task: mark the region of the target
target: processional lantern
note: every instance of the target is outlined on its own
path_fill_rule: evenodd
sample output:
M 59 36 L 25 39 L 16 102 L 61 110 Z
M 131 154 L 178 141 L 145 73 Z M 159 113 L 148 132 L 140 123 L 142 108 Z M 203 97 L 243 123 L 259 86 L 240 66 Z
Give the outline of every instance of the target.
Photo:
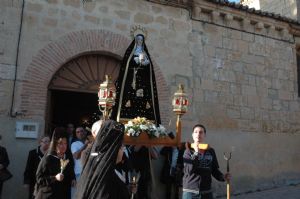
M 184 88 L 182 84 L 179 84 L 178 89 L 174 94 L 174 96 L 172 102 L 173 108 L 173 112 L 177 115 L 176 128 L 176 135 L 177 145 L 180 146 L 181 140 L 181 116 L 185 114 L 187 112 L 188 104 L 189 104 L 188 101 L 187 95 L 184 91 Z
M 105 75 L 105 81 L 99 86 L 98 99 L 98 105 L 99 109 L 103 114 L 103 119 L 108 119 L 113 106 L 114 106 L 115 102 L 116 93 L 116 89 L 112 81 L 111 80 L 111 76 L 107 75 Z
M 188 104 L 188 100 L 187 95 L 184 91 L 184 88 L 182 84 L 179 84 L 178 89 L 174 94 L 173 100 L 172 102 L 173 108 L 173 112 L 177 115 L 181 116 L 187 112 Z

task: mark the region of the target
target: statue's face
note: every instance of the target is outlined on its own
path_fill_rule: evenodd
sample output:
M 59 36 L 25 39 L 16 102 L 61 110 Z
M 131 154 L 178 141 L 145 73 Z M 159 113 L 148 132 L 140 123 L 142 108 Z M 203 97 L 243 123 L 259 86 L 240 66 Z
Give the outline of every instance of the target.
M 136 40 L 137 44 L 137 45 L 141 46 L 143 43 L 143 37 L 141 36 L 137 36 Z

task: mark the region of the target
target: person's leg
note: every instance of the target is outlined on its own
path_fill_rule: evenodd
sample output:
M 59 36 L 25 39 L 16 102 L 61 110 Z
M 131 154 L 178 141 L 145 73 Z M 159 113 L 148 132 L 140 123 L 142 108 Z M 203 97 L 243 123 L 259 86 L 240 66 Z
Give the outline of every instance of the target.
M 191 193 L 189 192 L 187 192 L 183 191 L 182 195 L 182 199 L 192 199 Z
M 182 195 L 183 191 L 182 192 L 182 187 L 177 186 L 176 189 L 176 191 L 177 195 L 175 195 L 175 199 L 182 199 Z
M 192 193 L 188 192 L 183 192 L 182 199 L 201 199 L 201 195 L 199 194 Z
M 147 181 L 145 181 L 145 179 L 141 177 L 138 183 L 137 191 L 137 195 L 136 193 L 138 199 L 147 199 L 148 190 L 147 189 Z
M 74 198 L 75 196 L 77 184 L 74 186 L 75 187 L 71 187 L 71 198 Z M 75 174 L 76 182 L 77 183 L 79 182 L 80 174 Z
M 174 199 L 179 199 L 179 188 L 175 183 L 174 188 Z
M 0 182 L 0 199 L 2 198 L 2 194 L 3 182 Z
M 33 194 L 34 190 L 34 185 L 30 184 L 29 187 L 29 192 L 28 196 L 29 194 L 29 199 L 33 199 L 34 198 Z
M 201 194 L 198 194 L 192 193 L 192 199 L 201 199 Z
M 171 199 L 171 192 L 172 184 L 169 182 L 167 182 L 166 185 L 166 192 L 165 199 Z
M 213 194 L 211 191 L 210 193 L 202 194 L 201 195 L 201 199 L 213 199 Z
M 141 199 L 151 199 L 151 188 L 152 190 L 151 176 L 150 172 L 146 171 L 142 171 L 141 174 L 138 184 L 138 188 L 137 192 L 138 197 L 136 198 Z

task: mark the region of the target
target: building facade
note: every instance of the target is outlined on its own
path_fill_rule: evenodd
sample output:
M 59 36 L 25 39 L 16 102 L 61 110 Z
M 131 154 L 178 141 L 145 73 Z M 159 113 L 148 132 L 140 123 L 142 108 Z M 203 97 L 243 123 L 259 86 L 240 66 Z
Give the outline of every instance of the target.
M 298 87 L 299 76 L 297 72 L 297 51 L 299 44 L 300 26 L 296 21 L 272 15 L 265 16 L 260 12 L 255 12 L 245 7 L 226 2 L 199 0 L 194 1 L 180 0 L 163 1 L 159 0 L 51 0 L 44 1 L 25 0 L 1 0 L 0 5 L 0 118 L 2 139 L 1 144 L 7 148 L 11 162 L 9 168 L 15 176 L 5 183 L 3 197 L 9 199 L 23 198 L 27 191 L 21 186 L 28 151 L 38 144 L 34 134 L 25 134 L 19 131 L 19 125 L 28 123 L 33 126 L 33 130 L 38 130 L 38 135 L 49 133 L 55 124 L 61 125 L 69 121 L 63 119 L 87 109 L 92 109 L 97 113 L 97 105 L 90 107 L 85 105 L 97 103 L 97 89 L 105 74 L 110 74 L 116 79 L 120 62 L 125 51 L 132 39 L 130 33 L 131 27 L 142 26 L 148 31 L 146 42 L 154 64 L 163 124 L 167 127 L 171 119 L 170 130 L 174 129 L 175 117 L 171 108 L 171 100 L 179 82 L 184 84 L 190 100 L 189 112 L 183 117 L 183 141 L 191 140 L 192 125 L 202 122 L 207 128 L 207 142 L 216 149 L 221 170 L 225 171 L 226 163 L 223 157 L 223 152 L 233 151 L 231 164 L 233 193 L 240 193 L 300 182 L 299 173 L 300 156 L 299 152 L 300 132 L 300 103 Z M 225 184 L 214 182 L 214 189 L 218 195 L 225 195 Z M 159 171 L 160 164 L 155 160 L 156 170 Z M 159 189 L 158 194 L 162 194 L 163 190 Z M 84 101 L 87 97 L 92 101 Z
M 276 13 L 296 20 L 299 19 L 299 11 L 298 11 L 300 7 L 299 8 L 300 1 L 298 0 L 267 0 L 269 1 L 261 0 L 241 0 L 241 3 L 257 10 L 262 9 L 260 10 Z

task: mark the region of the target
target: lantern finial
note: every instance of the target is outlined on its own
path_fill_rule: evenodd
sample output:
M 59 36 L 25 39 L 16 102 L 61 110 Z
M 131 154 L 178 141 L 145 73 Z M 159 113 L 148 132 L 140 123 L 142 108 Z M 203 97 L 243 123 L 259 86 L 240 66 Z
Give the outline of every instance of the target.
M 110 75 L 105 75 L 105 82 L 108 82 L 112 79 Z
M 180 91 L 182 94 L 184 92 L 184 88 L 183 84 L 179 84 L 178 87 L 178 91 L 176 92 Z

